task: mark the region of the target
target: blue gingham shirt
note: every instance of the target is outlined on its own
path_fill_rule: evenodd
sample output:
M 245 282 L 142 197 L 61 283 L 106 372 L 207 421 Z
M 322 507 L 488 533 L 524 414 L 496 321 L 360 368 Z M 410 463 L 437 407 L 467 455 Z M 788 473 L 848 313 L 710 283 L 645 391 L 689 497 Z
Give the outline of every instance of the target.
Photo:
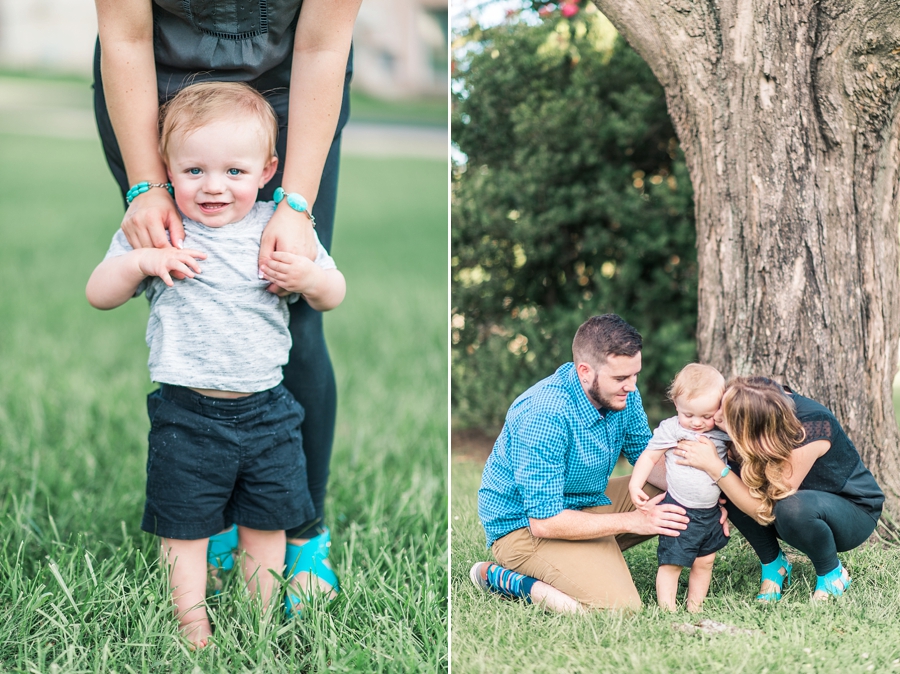
M 488 548 L 498 539 L 514 530 L 529 526 L 529 518 L 546 519 L 566 510 L 611 504 L 605 493 L 609 479 L 621 451 L 633 466 L 652 436 L 638 390 L 629 394 L 625 408 L 621 411 L 599 410 L 592 405 L 580 384 L 574 363 L 563 364 L 553 375 L 534 385 L 517 398 L 508 411 L 505 423 L 485 466 L 478 496 L 479 516 L 485 529 Z

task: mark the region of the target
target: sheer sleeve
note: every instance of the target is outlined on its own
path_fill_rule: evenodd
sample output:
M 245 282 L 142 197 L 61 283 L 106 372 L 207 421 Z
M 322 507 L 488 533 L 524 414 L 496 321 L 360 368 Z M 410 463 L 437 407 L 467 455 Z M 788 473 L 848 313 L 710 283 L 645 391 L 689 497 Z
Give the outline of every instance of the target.
M 832 423 L 827 419 L 814 419 L 801 422 L 806 434 L 803 442 L 804 446 L 818 440 L 823 440 L 832 441 Z

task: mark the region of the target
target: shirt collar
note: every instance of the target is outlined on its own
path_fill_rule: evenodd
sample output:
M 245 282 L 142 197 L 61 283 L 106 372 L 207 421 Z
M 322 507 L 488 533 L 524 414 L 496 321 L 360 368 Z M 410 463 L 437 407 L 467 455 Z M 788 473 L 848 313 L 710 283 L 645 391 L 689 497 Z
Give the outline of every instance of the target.
M 605 409 L 599 410 L 594 407 L 581 385 L 574 363 L 568 363 L 562 367 L 569 366 L 568 379 L 568 385 L 571 390 L 576 403 L 576 411 L 585 424 L 589 426 L 604 420 L 610 414 L 614 413 L 614 411 Z

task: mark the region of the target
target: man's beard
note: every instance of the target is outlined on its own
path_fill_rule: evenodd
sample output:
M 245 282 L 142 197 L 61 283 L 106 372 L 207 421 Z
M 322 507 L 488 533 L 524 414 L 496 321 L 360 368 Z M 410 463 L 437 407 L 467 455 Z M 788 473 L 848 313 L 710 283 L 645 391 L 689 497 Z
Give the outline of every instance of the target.
M 604 396 L 600 390 L 599 385 L 599 374 L 595 373 L 595 377 L 587 393 L 590 400 L 598 407 L 614 411 L 619 411 L 625 408 L 627 401 L 622 403 L 615 399 L 615 395 L 611 399 Z

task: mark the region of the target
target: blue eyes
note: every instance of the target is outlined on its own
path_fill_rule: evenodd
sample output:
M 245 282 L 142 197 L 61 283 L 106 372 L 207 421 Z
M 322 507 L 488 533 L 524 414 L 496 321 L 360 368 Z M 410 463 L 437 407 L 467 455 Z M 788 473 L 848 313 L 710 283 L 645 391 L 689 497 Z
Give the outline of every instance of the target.
M 233 176 L 238 176 L 242 174 L 242 170 L 235 168 L 231 168 L 226 171 L 226 175 Z M 190 175 L 200 175 L 203 171 L 199 168 L 195 167 L 187 170 Z

